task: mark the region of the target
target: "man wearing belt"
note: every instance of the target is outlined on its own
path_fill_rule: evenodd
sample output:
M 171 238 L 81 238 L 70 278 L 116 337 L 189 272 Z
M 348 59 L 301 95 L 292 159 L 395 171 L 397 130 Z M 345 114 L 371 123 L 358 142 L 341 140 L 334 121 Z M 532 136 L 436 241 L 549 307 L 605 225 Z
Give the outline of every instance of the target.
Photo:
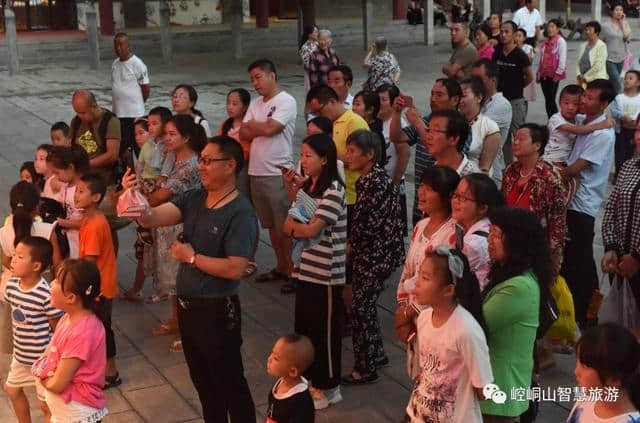
M 179 326 L 186 360 L 192 381 L 199 395 L 205 422 L 255 422 L 255 408 L 244 373 L 241 352 L 241 315 L 238 294 L 240 281 L 243 276 L 256 239 L 257 219 L 249 200 L 237 191 L 235 184 L 237 175 L 244 164 L 242 148 L 236 141 L 226 136 L 212 138 L 200 154 L 199 167 L 203 189 L 190 191 L 158 207 L 149 210 L 139 221 L 145 227 L 169 226 L 184 222 L 183 238 L 172 245 L 172 257 L 181 262 L 177 277 L 178 313 Z M 125 177 L 125 187 L 135 186 L 135 175 Z

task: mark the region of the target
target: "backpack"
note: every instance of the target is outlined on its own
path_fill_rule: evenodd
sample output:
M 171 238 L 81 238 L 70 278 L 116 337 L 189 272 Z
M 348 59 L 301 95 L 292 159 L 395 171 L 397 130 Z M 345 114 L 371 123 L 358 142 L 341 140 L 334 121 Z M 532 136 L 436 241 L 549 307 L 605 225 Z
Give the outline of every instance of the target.
M 39 213 L 44 223 L 55 223 L 58 218 L 66 218 L 66 213 L 63 205 L 59 202 L 50 198 L 42 197 L 39 209 Z M 70 251 L 69 242 L 67 237 L 65 228 L 57 225 L 54 228 L 59 246 L 62 258 L 68 258 Z
M 114 113 L 107 109 L 103 108 L 104 113 L 98 126 L 98 137 L 104 142 L 106 141 L 106 137 L 108 125 L 109 121 L 113 118 L 117 118 Z M 80 117 L 76 116 L 71 120 L 70 131 L 70 137 L 73 143 L 76 137 L 77 132 L 81 124 Z M 91 130 L 91 124 L 88 129 Z M 106 150 L 106 144 L 105 147 Z

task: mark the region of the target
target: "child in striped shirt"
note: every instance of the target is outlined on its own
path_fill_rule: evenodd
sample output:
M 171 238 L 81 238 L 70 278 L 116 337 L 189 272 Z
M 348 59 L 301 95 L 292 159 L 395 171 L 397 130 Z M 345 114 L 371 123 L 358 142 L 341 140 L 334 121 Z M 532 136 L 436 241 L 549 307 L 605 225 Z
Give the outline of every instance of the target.
M 21 240 L 16 247 L 11 263 L 13 278 L 8 281 L 4 297 L 5 301 L 10 304 L 13 330 L 13 356 L 4 389 L 10 398 L 19 422 L 31 422 L 28 400 L 22 388 L 35 385 L 35 378 L 31 373 L 31 366 L 44 352 L 50 340 L 54 327 L 63 312 L 51 307 L 49 285 L 42 276 L 42 272 L 51 267 L 53 250 L 51 243 L 43 237 L 30 236 Z M 37 387 L 37 395 L 46 422 L 50 417 L 50 412 L 44 400 L 44 391 Z

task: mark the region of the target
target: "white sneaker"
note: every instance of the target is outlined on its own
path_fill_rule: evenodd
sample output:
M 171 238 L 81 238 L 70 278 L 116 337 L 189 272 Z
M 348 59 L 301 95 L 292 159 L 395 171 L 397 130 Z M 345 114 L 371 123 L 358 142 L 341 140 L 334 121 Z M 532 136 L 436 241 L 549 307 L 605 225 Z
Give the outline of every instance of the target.
M 323 390 L 310 387 L 309 389 L 314 403 L 314 409 L 319 410 L 326 409 L 329 405 L 337 403 L 343 400 L 340 391 L 340 386 L 337 387 L 332 389 Z

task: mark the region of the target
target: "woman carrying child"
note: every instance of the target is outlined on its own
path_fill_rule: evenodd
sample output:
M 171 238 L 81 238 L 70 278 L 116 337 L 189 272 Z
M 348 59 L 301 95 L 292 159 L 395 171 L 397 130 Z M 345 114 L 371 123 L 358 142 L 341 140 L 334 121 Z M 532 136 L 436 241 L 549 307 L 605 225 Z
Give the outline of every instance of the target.
M 292 276 L 298 281 L 295 308 L 295 332 L 308 337 L 314 346 L 316 359 L 304 375 L 312 384 L 311 393 L 316 409 L 322 409 L 341 401 L 340 384 L 341 354 L 341 317 L 343 313 L 342 290 L 345 280 L 346 205 L 344 182 L 338 173 L 336 147 L 329 135 L 317 134 L 304 138 L 301 153 L 301 169 L 306 178 L 299 175 L 293 170 L 283 171 L 286 186 L 294 207 L 305 206 L 305 199 L 315 210 L 307 223 L 300 223 L 290 216 L 284 221 L 283 232 L 300 242 L 305 239 L 309 247 L 302 249 L 299 262 L 295 264 Z

